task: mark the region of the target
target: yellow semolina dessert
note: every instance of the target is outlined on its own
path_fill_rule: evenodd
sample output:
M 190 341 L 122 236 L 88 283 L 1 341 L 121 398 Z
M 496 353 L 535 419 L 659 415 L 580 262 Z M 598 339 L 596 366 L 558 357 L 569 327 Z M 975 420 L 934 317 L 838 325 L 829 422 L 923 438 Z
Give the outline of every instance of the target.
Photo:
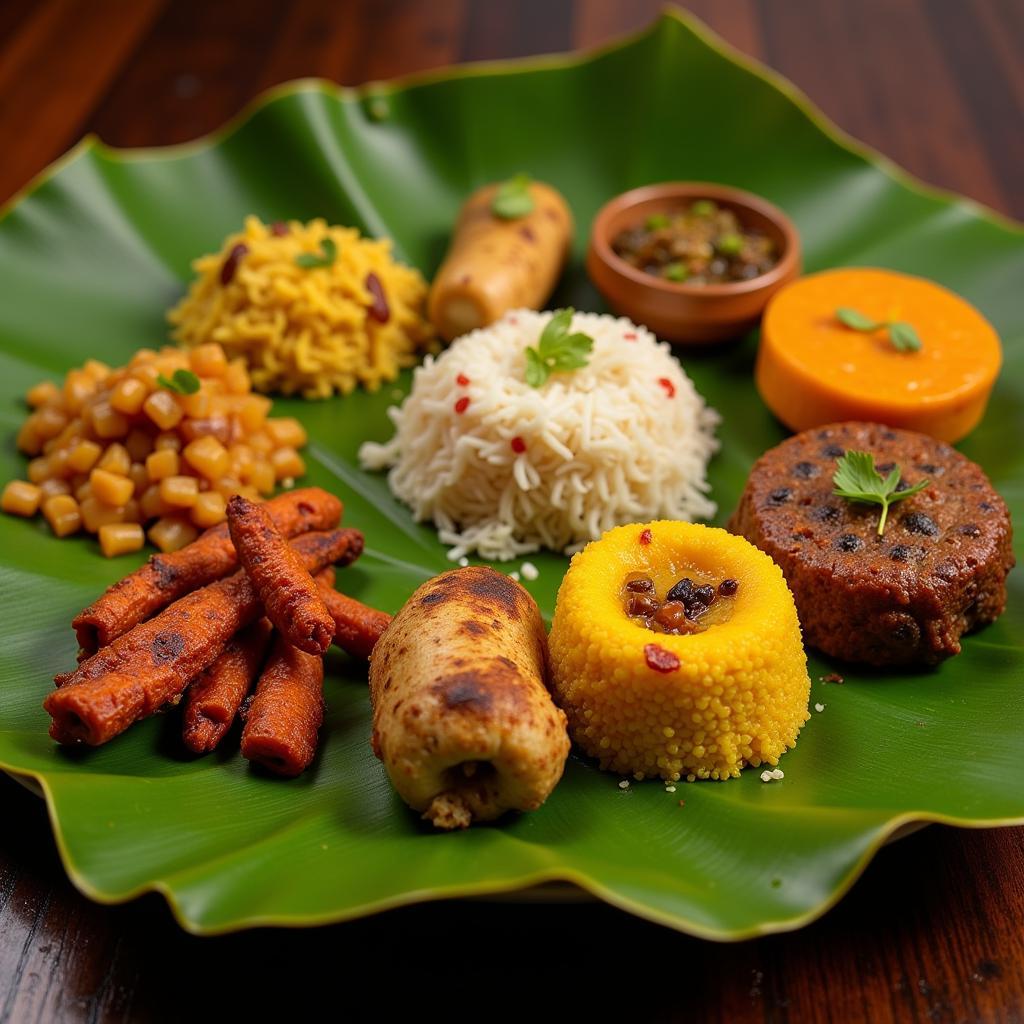
M 810 684 L 794 601 L 781 572 L 772 559 L 744 539 L 715 528 L 670 520 L 613 528 L 574 557 L 560 588 L 549 641 L 554 698 L 568 715 L 571 738 L 604 769 L 638 778 L 659 777 L 666 780 L 725 779 L 738 776 L 743 766 L 776 765 L 781 755 L 794 745 L 806 719 Z

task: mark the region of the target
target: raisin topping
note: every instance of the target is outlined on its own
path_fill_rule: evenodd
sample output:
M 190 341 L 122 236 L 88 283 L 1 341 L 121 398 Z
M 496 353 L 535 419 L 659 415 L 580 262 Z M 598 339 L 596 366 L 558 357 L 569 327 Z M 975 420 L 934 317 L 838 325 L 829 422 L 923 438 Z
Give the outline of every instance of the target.
M 858 551 L 864 546 L 864 542 L 859 537 L 854 534 L 845 534 L 840 536 L 836 542 L 836 547 L 841 551 L 850 553 Z
M 666 600 L 671 601 L 680 601 L 685 602 L 691 599 L 694 589 L 692 580 L 688 578 L 684 578 L 677 582 L 668 592 L 666 596 Z
M 367 274 L 365 281 L 365 287 L 371 297 L 371 303 L 368 309 L 368 317 L 380 323 L 387 323 L 390 318 L 390 308 L 381 282 L 377 275 L 372 271 Z
M 721 596 L 728 597 L 735 595 L 738 590 L 739 582 L 731 577 L 722 581 L 719 585 L 718 591 Z
M 625 589 L 632 593 L 653 593 L 655 589 L 654 581 L 648 576 L 642 574 L 629 578 L 625 584 Z
M 793 469 L 793 475 L 799 479 L 811 479 L 815 477 L 819 474 L 819 469 L 814 463 L 806 461 L 801 461 L 796 464 Z
M 829 444 L 822 448 L 822 455 L 829 458 L 842 458 L 845 454 L 845 449 L 841 446 L 833 444 Z
M 909 560 L 913 552 L 912 548 L 906 545 L 896 544 L 890 549 L 889 556 L 891 560 L 901 562 Z
M 981 535 L 981 530 L 975 523 L 967 523 L 960 526 L 958 532 L 963 535 L 974 538 Z
M 769 500 L 771 504 L 776 505 L 784 504 L 790 499 L 792 492 L 789 488 L 781 487 L 773 490 L 769 495 Z
M 841 509 L 833 505 L 826 505 L 816 509 L 813 515 L 817 521 L 827 523 L 838 523 L 842 518 L 842 513 Z
M 244 257 L 248 254 L 249 250 L 247 246 L 243 243 L 238 243 L 231 249 L 222 263 L 219 276 L 221 285 L 226 286 L 234 279 L 239 265 Z
M 629 599 L 627 606 L 627 614 L 631 617 L 640 617 L 649 618 L 655 616 L 659 609 L 659 605 L 656 598 L 650 595 L 642 594 L 633 594 Z
M 666 633 L 688 632 L 687 613 L 688 609 L 680 601 L 667 601 L 653 613 L 653 620 Z

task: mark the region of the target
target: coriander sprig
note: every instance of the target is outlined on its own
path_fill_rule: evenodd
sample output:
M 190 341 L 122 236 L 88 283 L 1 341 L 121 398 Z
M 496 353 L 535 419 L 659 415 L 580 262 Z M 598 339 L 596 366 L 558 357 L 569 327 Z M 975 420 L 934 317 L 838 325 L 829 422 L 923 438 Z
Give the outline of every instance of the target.
M 334 263 L 337 255 L 337 246 L 333 239 L 326 237 L 321 240 L 321 253 L 301 253 L 295 256 L 295 263 L 300 267 L 306 269 L 331 267 Z
M 857 310 L 849 307 L 839 307 L 835 312 L 836 318 L 845 326 L 857 331 L 867 333 L 876 331 L 884 328 L 888 329 L 890 342 L 898 352 L 916 352 L 922 348 L 922 342 L 914 327 L 910 323 L 903 321 L 876 321 Z
M 518 219 L 532 212 L 534 208 L 534 201 L 529 191 L 531 180 L 530 176 L 522 172 L 504 181 L 500 184 L 491 204 L 492 213 L 499 218 L 509 220 Z
M 897 491 L 900 478 L 900 469 L 896 465 L 884 479 L 875 468 L 873 454 L 850 450 L 841 459 L 837 459 L 837 468 L 833 476 L 834 494 L 851 500 L 882 505 L 882 510 L 877 531 L 879 536 L 883 535 L 888 511 L 890 505 L 919 493 L 929 484 L 928 478 L 911 487 Z
M 540 388 L 552 373 L 569 371 L 586 366 L 593 347 L 593 338 L 580 332 L 569 334 L 569 329 L 575 310 L 570 307 L 555 312 L 543 330 L 536 347 L 529 347 L 525 350 L 526 358 L 525 380 L 531 387 Z
M 192 371 L 182 368 L 177 368 L 170 379 L 160 373 L 157 378 L 157 383 L 160 387 L 173 392 L 185 395 L 196 394 L 200 389 L 201 383 L 197 375 Z

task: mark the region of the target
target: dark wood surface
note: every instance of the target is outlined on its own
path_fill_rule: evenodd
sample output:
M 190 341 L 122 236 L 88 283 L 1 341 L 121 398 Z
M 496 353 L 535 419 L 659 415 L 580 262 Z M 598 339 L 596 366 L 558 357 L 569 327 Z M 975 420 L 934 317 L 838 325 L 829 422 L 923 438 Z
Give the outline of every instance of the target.
M 1024 829 L 963 831 L 933 826 L 882 851 L 847 897 L 823 919 L 797 933 L 728 946 L 690 939 L 597 904 L 448 903 L 395 911 L 372 919 L 307 932 L 263 931 L 210 940 L 182 934 L 157 895 L 115 909 L 92 904 L 74 890 L 60 867 L 42 802 L 6 778 L 0 780 L 0 1021 L 93 1021 L 267 1017 L 286 1009 L 294 1020 L 319 1005 L 356 1020 L 435 1008 L 451 1017 L 543 1018 L 556 1007 L 581 1019 L 733 1021 L 1024 1021 Z M 660 8 L 656 0 L 430 0 L 312 0 L 294 3 L 143 0 L 6 0 L 0 4 L 0 199 L 5 199 L 89 130 L 115 146 L 157 145 L 187 140 L 217 127 L 266 86 L 315 74 L 350 85 L 458 62 L 591 47 L 648 22 Z M 1011 0 L 695 0 L 685 4 L 733 44 L 773 66 L 800 86 L 841 126 L 931 183 L 962 192 L 1009 215 L 1024 217 L 1024 2 Z

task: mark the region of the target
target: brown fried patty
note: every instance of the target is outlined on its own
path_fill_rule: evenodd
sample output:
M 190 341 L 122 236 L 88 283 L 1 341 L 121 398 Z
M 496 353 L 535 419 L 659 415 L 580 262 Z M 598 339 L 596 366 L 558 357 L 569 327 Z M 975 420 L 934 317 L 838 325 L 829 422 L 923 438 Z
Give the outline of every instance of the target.
M 729 527 L 769 554 L 780 565 L 793 593 L 806 642 L 837 658 L 879 666 L 936 663 L 959 652 L 961 634 L 998 618 L 1006 604 L 1006 576 L 1014 564 L 1009 511 L 980 467 L 946 444 L 925 435 L 869 423 L 847 422 L 802 432 L 765 453 L 755 465 Z M 891 506 L 883 537 L 876 535 L 882 506 L 848 501 L 832 493 L 836 460 L 849 450 L 870 452 L 882 477 L 899 465 L 902 490 L 926 478 L 931 482 L 923 491 Z

